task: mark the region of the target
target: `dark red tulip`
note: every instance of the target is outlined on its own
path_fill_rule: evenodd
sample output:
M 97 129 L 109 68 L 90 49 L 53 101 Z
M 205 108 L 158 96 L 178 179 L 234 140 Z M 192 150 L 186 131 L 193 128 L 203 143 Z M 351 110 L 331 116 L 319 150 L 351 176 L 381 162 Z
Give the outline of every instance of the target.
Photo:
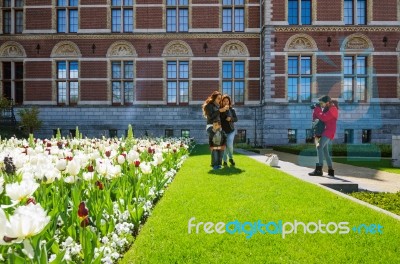
M 98 180 L 99 181 L 96 181 L 95 185 L 101 190 L 105 189 L 104 188 L 104 186 L 102 182 Z
M 85 218 L 81 221 L 80 226 L 84 228 L 88 226 L 89 224 L 89 219 L 87 218 Z
M 69 156 L 66 157 L 66 158 L 68 161 L 72 161 L 73 159 L 72 155 L 71 157 Z
M 49 141 L 47 144 L 47 147 L 51 147 L 52 145 Z
M 94 170 L 94 169 L 93 165 L 89 165 L 87 168 L 88 172 L 93 172 Z
M 111 153 L 111 151 L 106 151 L 105 154 L 107 157 L 110 157 Z
M 138 161 L 137 159 L 134 163 L 135 167 L 139 167 L 140 163 L 139 159 Z
M 30 199 L 29 197 L 26 203 L 27 206 L 29 204 L 32 203 L 35 205 L 36 205 L 36 201 L 34 197 L 30 197 Z
M 83 218 L 88 216 L 88 210 L 85 205 L 85 202 L 82 202 L 79 204 L 78 215 L 81 218 Z

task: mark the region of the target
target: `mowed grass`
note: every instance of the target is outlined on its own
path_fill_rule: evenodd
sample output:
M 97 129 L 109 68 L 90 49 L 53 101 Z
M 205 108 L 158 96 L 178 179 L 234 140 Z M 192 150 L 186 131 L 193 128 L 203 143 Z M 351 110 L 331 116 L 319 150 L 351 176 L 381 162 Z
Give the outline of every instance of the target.
M 210 171 L 210 155 L 206 146 L 196 146 L 191 156 L 184 164 L 140 232 L 133 246 L 120 263 L 400 263 L 400 221 L 341 197 L 317 186 L 306 183 L 284 173 L 241 155 L 235 155 L 236 167 L 216 171 Z M 201 226 L 197 235 L 194 229 L 188 234 L 188 220 L 195 216 L 194 224 L 201 222 L 226 223 L 236 220 L 243 222 L 255 222 L 260 220 L 265 224 L 271 221 L 293 222 L 297 220 L 305 223 L 321 221 L 326 224 L 330 222 L 349 222 L 349 228 L 363 224 L 380 224 L 383 228 L 383 234 L 359 234 L 352 231 L 348 234 L 304 234 L 301 227 L 298 234 L 289 234 L 283 239 L 281 235 L 263 234 L 258 233 L 248 239 L 244 233 L 238 234 L 219 233 L 206 234 Z
M 392 165 L 391 159 L 376 159 L 365 157 L 366 158 L 359 157 L 361 158 L 351 158 L 351 159 L 343 157 L 341 158 L 336 158 L 334 156 L 333 161 L 337 162 L 355 166 L 370 168 L 372 169 L 384 171 L 392 173 L 400 174 L 400 168 L 394 168 Z

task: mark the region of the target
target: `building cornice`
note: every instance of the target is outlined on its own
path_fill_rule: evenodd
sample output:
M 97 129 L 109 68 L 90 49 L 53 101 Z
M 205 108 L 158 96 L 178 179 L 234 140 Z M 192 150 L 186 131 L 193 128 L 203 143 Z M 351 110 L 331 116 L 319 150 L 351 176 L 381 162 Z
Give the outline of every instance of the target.
M 400 32 L 400 27 L 394 26 L 339 26 L 280 26 L 274 28 L 275 32 L 331 32 L 344 32 L 348 31 L 349 32 Z
M 214 34 L 208 33 L 202 34 L 198 33 L 194 34 L 182 33 L 167 34 L 163 33 L 159 34 L 153 34 L 155 33 L 151 34 L 54 34 L 22 35 L 24 34 L 2 36 L 3 41 L 18 40 L 35 40 L 39 39 L 44 40 L 66 40 L 89 39 L 103 39 L 108 40 L 125 39 L 194 39 L 201 38 L 236 39 L 253 38 L 260 39 L 260 33 L 244 33 L 224 34 L 218 33 Z

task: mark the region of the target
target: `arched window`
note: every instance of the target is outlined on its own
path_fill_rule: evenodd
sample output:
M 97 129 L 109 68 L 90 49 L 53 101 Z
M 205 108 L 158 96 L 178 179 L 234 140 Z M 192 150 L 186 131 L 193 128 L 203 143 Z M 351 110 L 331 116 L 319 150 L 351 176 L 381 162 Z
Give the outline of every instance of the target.
M 81 53 L 77 45 L 70 41 L 63 41 L 54 46 L 50 57 L 54 58 L 53 63 L 53 73 L 54 77 L 57 96 L 57 105 L 76 105 L 79 100 L 79 87 L 80 65 L 79 58 L 81 57 Z
M 288 39 L 285 49 L 287 53 L 287 61 L 286 65 L 287 69 L 287 98 L 289 102 L 310 102 L 312 98 L 312 94 L 315 89 L 313 86 L 315 82 L 315 77 L 316 71 L 315 67 L 316 63 L 315 53 L 318 49 L 314 40 L 309 36 L 305 34 L 297 34 Z
M 1 64 L 0 74 L 1 78 L 0 96 L 3 96 L 10 100 L 13 100 L 15 104 L 23 104 L 24 70 L 24 65 L 23 60 L 26 56 L 24 48 L 18 42 L 9 41 L 0 46 L 0 54 Z
M 221 69 L 220 73 L 221 85 L 223 94 L 227 94 L 231 97 L 232 101 L 236 104 L 244 104 L 246 96 L 247 78 L 248 68 L 248 64 L 249 52 L 245 44 L 240 41 L 235 40 L 231 40 L 224 43 L 220 49 L 218 56 L 221 58 L 220 63 L 221 63 L 220 68 Z
M 135 97 L 134 98 L 135 90 L 135 59 L 137 55 L 136 51 L 132 44 L 126 41 L 119 41 L 112 44 L 108 50 L 107 55 L 109 59 L 109 70 L 111 93 L 111 101 L 113 105 L 130 105 L 134 103 Z

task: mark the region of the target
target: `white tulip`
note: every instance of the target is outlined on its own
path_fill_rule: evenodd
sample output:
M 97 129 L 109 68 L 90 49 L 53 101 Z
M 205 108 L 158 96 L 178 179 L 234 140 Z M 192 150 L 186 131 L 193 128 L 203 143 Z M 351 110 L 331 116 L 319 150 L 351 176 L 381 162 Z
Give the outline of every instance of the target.
M 127 156 L 127 160 L 131 163 L 132 163 L 136 160 L 139 159 L 139 154 L 138 152 L 134 150 L 130 150 Z
M 141 163 L 139 166 L 143 174 L 150 174 L 152 171 L 151 166 L 145 163 Z
M 11 238 L 15 238 L 17 239 L 12 241 L 15 243 L 18 243 L 39 233 L 43 230 L 50 221 L 50 217 L 46 213 L 42 207 L 38 204 L 29 203 L 28 205 L 18 207 L 10 217 L 10 221 L 6 222 L 6 230 L 5 235 Z
M 118 158 L 118 162 L 119 164 L 123 164 L 125 161 L 125 157 L 123 155 L 119 155 Z
M 75 176 L 79 173 L 80 169 L 80 162 L 78 160 L 74 159 L 73 160 L 68 162 L 68 164 L 66 168 L 66 172 L 73 176 Z
M 61 159 L 59 160 L 58 160 L 55 166 L 56 166 L 56 167 L 59 171 L 63 171 L 65 170 L 67 165 L 67 161 L 65 159 Z
M 92 180 L 94 176 L 94 172 L 84 172 L 83 175 L 83 179 L 87 181 L 88 181 Z
M 39 184 L 33 181 L 29 180 L 25 180 L 18 183 L 16 183 L 6 184 L 6 195 L 10 197 L 13 201 L 20 201 L 31 196 L 36 190 L 39 186 Z

